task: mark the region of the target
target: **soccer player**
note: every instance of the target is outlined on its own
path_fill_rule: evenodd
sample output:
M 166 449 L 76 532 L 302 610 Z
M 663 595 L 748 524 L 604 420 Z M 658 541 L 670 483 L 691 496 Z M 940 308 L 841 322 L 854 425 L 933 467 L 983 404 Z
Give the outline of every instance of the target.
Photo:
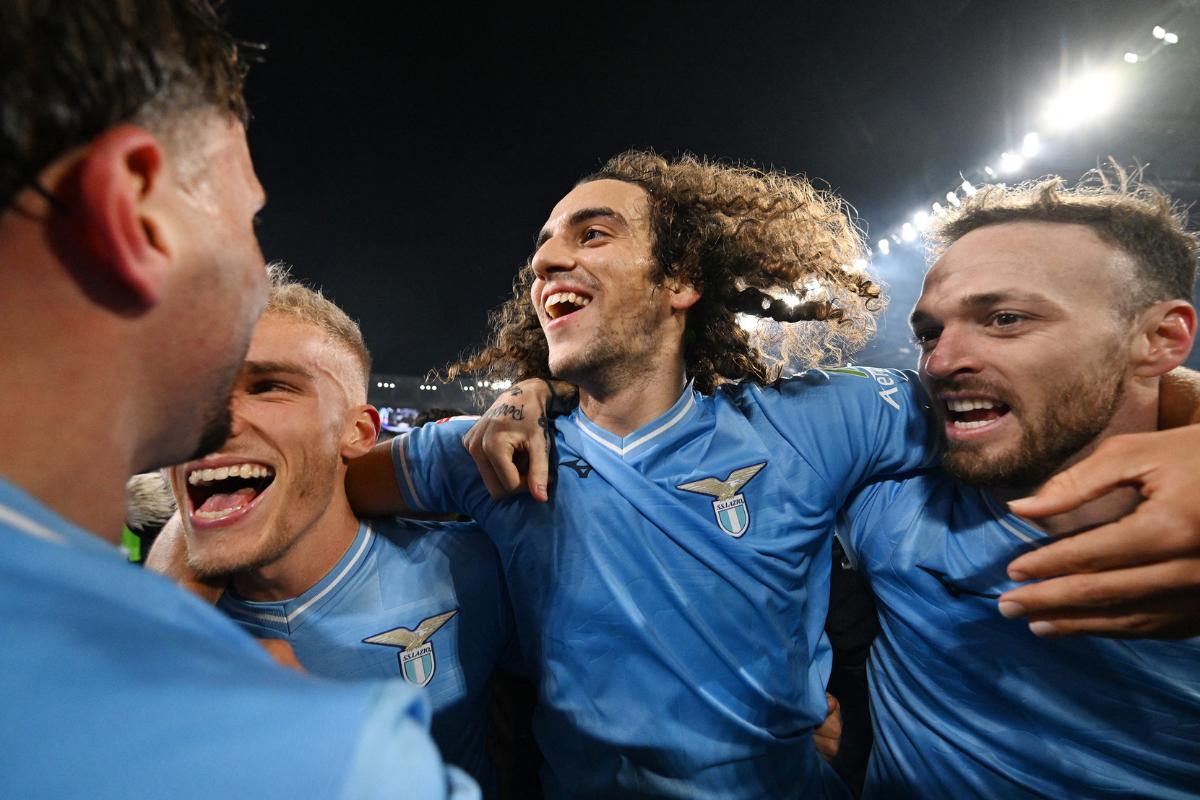
M 0 353 L 5 385 L 0 394 L 0 692 L 0 797 L 121 798 L 478 796 L 468 777 L 444 767 L 427 732 L 428 702 L 419 692 L 400 682 L 347 685 L 318 681 L 279 667 L 227 618 L 165 581 L 125 562 L 118 550 L 128 476 L 210 451 L 227 438 L 227 397 L 266 294 L 264 267 L 252 223 L 265 198 L 251 164 L 244 131 L 243 59 L 207 4 L 198 0 L 1 0 L 0 17 Z
M 842 268 L 857 257 L 859 240 L 840 203 L 801 180 L 685 160 L 675 164 L 637 153 L 621 157 L 565 197 L 552 212 L 521 280 L 525 288 L 507 310 L 511 320 L 496 347 L 529 358 L 528 374 L 556 374 L 580 385 L 580 408 L 557 424 L 558 486 L 549 504 L 522 498 L 494 504 L 459 440 L 470 423 L 453 421 L 397 439 L 395 479 L 386 448 L 352 470 L 383 462 L 386 482 L 354 491 L 377 503 L 398 499 L 413 510 L 455 510 L 473 516 L 498 545 L 514 605 L 520 641 L 540 691 L 533 726 L 547 761 L 543 782 L 549 797 L 822 797 L 843 791 L 813 747 L 812 729 L 825 719 L 829 650 L 823 639 L 832 523 L 852 486 L 870 477 L 926 466 L 932 454 L 932 434 L 913 375 L 882 370 L 863 374 L 817 373 L 768 385 L 775 375 L 735 320 L 735 304 L 760 308 L 763 289 L 804 293 L 807 280 L 821 280 L 824 288 L 783 312 L 843 322 L 814 326 L 812 339 L 787 343 L 802 348 L 840 352 L 868 335 L 877 292 L 864 277 Z M 499 413 L 523 400 L 509 393 Z
M 858 254 L 858 239 L 839 204 L 798 179 L 684 159 L 671 163 L 650 154 L 627 152 L 570 192 L 552 211 L 513 298 L 498 314 L 492 344 L 462 367 L 511 378 L 555 375 L 579 385 L 579 408 L 559 420 L 552 439 L 532 381 L 507 392 L 488 414 L 539 420 L 548 446 L 526 446 L 534 497 L 545 499 L 547 481 L 536 478 L 551 446 L 557 451 L 557 490 L 548 504 L 522 498 L 494 504 L 482 484 L 464 480 L 470 460 L 458 441 L 464 425 L 414 432 L 352 465 L 352 501 L 368 510 L 453 508 L 475 516 L 500 549 L 527 662 L 541 674 L 535 729 L 547 758 L 545 782 L 550 795 L 696 797 L 821 796 L 823 774 L 808 733 L 824 714 L 829 651 L 823 637 L 833 515 L 856 483 L 929 465 L 935 453 L 922 395 L 908 373 L 869 369 L 831 370 L 773 382 L 776 373 L 735 321 L 736 310 L 818 321 L 791 350 L 835 361 L 869 332 L 874 287 L 847 268 Z M 511 489 L 502 464 L 483 462 L 484 484 Z
M 1018 584 L 1005 572 L 1009 562 L 1056 536 L 1096 527 L 1131 511 L 1141 498 L 1129 487 L 1037 525 L 1007 511 L 1004 501 L 1025 495 L 1114 435 L 1156 429 L 1161 376 L 1186 360 L 1195 333 L 1196 315 L 1191 303 L 1199 245 L 1163 195 L 1108 180 L 1066 190 L 1055 180 L 1015 189 L 989 186 L 938 222 L 942 255 L 929 272 L 911 321 L 921 351 L 920 376 L 934 399 L 945 443 L 942 468 L 917 477 L 871 484 L 852 500 L 840 537 L 875 593 L 881 624 L 869 661 L 875 740 L 864 796 L 886 798 L 1193 797 L 1200 782 L 1200 637 L 1182 641 L 1124 641 L 1094 637 L 1045 639 L 996 612 L 996 599 Z M 1181 602 L 1168 593 L 1152 599 L 1162 605 Z
M 512 632 L 511 613 L 494 547 L 476 526 L 383 520 L 359 522 L 345 496 L 345 462 L 366 452 L 378 439 L 379 415 L 365 400 L 371 360 L 357 324 L 321 293 L 290 280 L 282 267 L 270 266 L 271 290 L 232 396 L 232 434 L 217 451 L 171 469 L 171 484 L 179 507 L 191 574 L 203 580 L 229 582 L 217 605 L 257 638 L 286 641 L 302 666 L 313 674 L 343 679 L 392 678 L 425 688 L 433 708 L 432 734 L 445 760 L 468 771 L 484 787 L 492 785 L 485 747 L 489 680 Z M 171 559 L 155 548 L 151 568 Z

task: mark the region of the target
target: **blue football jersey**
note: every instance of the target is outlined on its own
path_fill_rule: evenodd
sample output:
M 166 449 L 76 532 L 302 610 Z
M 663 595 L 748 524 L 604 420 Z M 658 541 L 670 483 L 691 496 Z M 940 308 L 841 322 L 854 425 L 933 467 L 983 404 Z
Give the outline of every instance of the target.
M 827 611 L 830 549 L 836 511 L 855 484 L 870 477 L 928 465 L 933 449 L 922 394 L 911 373 L 858 368 L 836 372 L 811 372 L 766 388 L 740 384 L 705 396 L 688 388 L 665 414 L 625 437 L 614 436 L 577 411 L 556 422 L 556 482 L 549 504 L 522 497 L 492 503 L 460 441 L 471 421 L 454 421 L 418 429 L 392 445 L 398 484 L 414 509 L 459 510 L 476 518 L 497 544 L 512 596 L 519 640 L 540 687 L 534 730 L 547 761 L 542 781 L 550 797 L 815 798 L 845 789 L 832 780 L 812 745 L 811 730 L 823 720 L 830 653 L 822 631 Z
M 0 479 L 0 701 L 0 797 L 105 800 L 156 797 L 184 800 L 219 797 L 304 798 L 479 797 L 475 784 L 456 768 L 444 768 L 427 730 L 430 707 L 422 692 L 401 682 L 340 683 L 304 676 L 276 665 L 255 642 L 226 617 L 163 578 L 126 562 L 116 548 L 68 523 L 22 491 Z
M 1129 641 L 1088 637 L 1039 640 L 1023 621 L 1005 619 L 997 610 L 997 596 L 1017 585 L 1006 577 L 1009 561 L 1048 540 L 1045 533 L 1010 513 L 986 491 L 960 485 L 938 469 L 923 476 L 871 485 L 854 498 L 839 534 L 849 554 L 866 576 L 876 596 L 881 628 L 870 655 L 869 675 L 875 738 L 865 797 L 961 800 L 965 798 L 1195 798 L 1200 790 L 1200 641 Z
M 231 589 L 223 594 L 218 606 L 256 637 L 287 639 L 301 664 L 313 674 L 338 679 L 392 678 L 426 689 L 433 710 L 432 734 L 445 760 L 466 770 L 485 788 L 492 786 L 491 769 L 484 750 L 490 678 L 512 637 L 512 617 L 495 548 L 476 525 L 463 523 L 428 523 L 405 520 L 376 520 L 363 524 L 345 555 L 323 578 L 300 597 L 280 602 L 253 602 L 242 599 Z

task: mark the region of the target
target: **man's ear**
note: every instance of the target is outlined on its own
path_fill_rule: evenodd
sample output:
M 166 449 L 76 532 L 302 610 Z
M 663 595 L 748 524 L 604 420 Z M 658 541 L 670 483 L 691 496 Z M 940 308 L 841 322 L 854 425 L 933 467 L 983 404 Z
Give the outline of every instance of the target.
M 91 268 L 101 272 L 93 277 L 103 282 L 110 293 L 135 307 L 148 308 L 158 302 L 168 270 L 169 254 L 149 200 L 151 194 L 165 177 L 167 168 L 164 151 L 156 138 L 146 130 L 132 125 L 123 125 L 107 130 L 90 143 L 74 170 L 79 202 L 70 204 L 67 215 L 74 239 Z
M 356 458 L 365 455 L 376 444 L 381 428 L 381 419 L 378 411 L 374 406 L 367 404 L 362 404 L 355 410 L 346 431 L 347 435 L 342 444 L 340 455 L 347 460 Z
M 1141 377 L 1159 377 L 1185 362 L 1191 350 L 1196 330 L 1197 318 L 1196 312 L 1192 305 L 1182 300 L 1170 300 L 1155 304 L 1141 314 L 1141 322 L 1132 354 L 1134 375 Z
M 685 311 L 697 303 L 702 295 L 693 285 L 669 280 L 666 286 L 670 293 L 670 302 L 672 310 Z

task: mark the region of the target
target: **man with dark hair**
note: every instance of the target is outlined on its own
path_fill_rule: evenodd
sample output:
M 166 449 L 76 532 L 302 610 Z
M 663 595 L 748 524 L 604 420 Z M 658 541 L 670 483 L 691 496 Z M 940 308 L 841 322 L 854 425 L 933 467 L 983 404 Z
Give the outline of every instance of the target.
M 760 307 L 768 292 L 794 295 L 776 311 L 782 316 L 822 320 L 786 346 L 838 360 L 870 330 L 878 293 L 862 276 L 844 268 L 858 257 L 860 241 L 840 201 L 797 179 L 688 159 L 676 164 L 633 152 L 616 158 L 598 176 L 579 185 L 552 210 L 492 347 L 468 362 L 466 370 L 492 366 L 515 377 L 553 374 L 580 385 L 580 408 L 557 425 L 558 487 L 553 502 L 492 502 L 483 483 L 464 474 L 473 463 L 459 441 L 468 424 L 452 421 L 395 440 L 396 475 L 386 447 L 351 467 L 366 482 L 352 488 L 368 512 L 372 504 L 469 513 L 492 537 L 501 553 L 526 661 L 540 685 L 534 727 L 547 762 L 542 782 L 550 797 L 822 797 L 844 793 L 818 756 L 811 734 L 828 712 L 824 688 L 831 653 L 821 634 L 828 591 L 828 563 L 834 514 L 856 482 L 929 464 L 932 438 L 913 379 L 901 372 L 817 373 L 764 386 L 777 372 L 738 325 L 732 305 Z M 694 199 L 669 212 L 679 237 L 654 228 L 651 204 L 668 202 L 654 190 L 666 182 Z M 505 393 L 501 410 L 523 404 L 520 388 Z M 859 431 L 858 448 L 844 443 L 847 429 Z M 657 257 L 663 241 L 676 250 Z
M 125 513 L 125 482 L 131 474 L 187 459 L 221 444 L 229 433 L 228 397 L 266 293 L 264 266 L 252 225 L 265 197 L 251 166 L 243 125 L 242 56 L 207 4 L 198 0 L 2 0 L 0 10 L 0 349 L 6 387 L 0 400 L 0 613 L 6 645 L 0 650 L 0 693 L 6 710 L 0 725 L 0 797 L 295 797 L 476 796 L 468 778 L 444 768 L 427 733 L 428 701 L 406 686 L 365 683 L 351 686 L 322 683 L 280 668 L 229 620 L 160 578 L 125 563 L 116 547 Z M 142 756 L 135 770 L 124 764 L 126 752 Z
M 933 465 L 936 439 L 915 374 L 866 368 L 827 369 L 769 383 L 780 370 L 738 324 L 736 311 L 812 323 L 770 334 L 780 349 L 838 362 L 869 332 L 879 293 L 853 267 L 860 243 L 841 203 L 796 178 L 685 158 L 672 162 L 647 153 L 625 153 L 567 194 L 552 211 L 514 294 L 495 319 L 493 341 L 458 368 L 492 370 L 490 377 L 555 376 L 579 385 L 579 408 L 559 418 L 554 435 L 537 399 L 547 391 L 541 380 L 512 387 L 488 413 L 539 420 L 546 442 L 512 444 L 528 457 L 531 493 L 544 501 L 550 449 L 557 454 L 557 491 L 548 504 L 521 498 L 495 504 L 482 484 L 463 480 L 471 458 L 459 442 L 463 425 L 417 430 L 352 465 L 352 499 L 365 510 L 459 510 L 476 518 L 500 548 L 526 659 L 540 680 L 535 729 L 546 758 L 545 785 L 550 796 L 715 797 L 818 796 L 841 791 L 817 759 L 810 732 L 825 716 L 829 652 L 824 636 L 833 518 L 857 484 Z M 517 484 L 512 464 L 482 461 L 483 483 L 498 491 Z

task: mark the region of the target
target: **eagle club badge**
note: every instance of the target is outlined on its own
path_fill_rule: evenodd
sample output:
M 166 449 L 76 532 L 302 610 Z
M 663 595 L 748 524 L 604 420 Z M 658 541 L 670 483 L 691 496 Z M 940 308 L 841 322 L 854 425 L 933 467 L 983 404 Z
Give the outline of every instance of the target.
M 735 538 L 740 538 L 750 526 L 750 511 L 743 494 L 739 491 L 764 468 L 767 461 L 733 470 L 725 480 L 712 477 L 679 485 L 676 488 L 686 491 L 710 496 L 715 498 L 712 504 L 717 524 L 727 534 Z
M 415 630 L 399 627 L 361 640 L 365 643 L 401 648 L 398 657 L 400 669 L 405 680 L 420 687 L 425 687 L 433 677 L 436 670 L 436 661 L 433 643 L 429 639 L 453 617 L 457 614 L 459 610 L 455 609 L 420 621 Z

